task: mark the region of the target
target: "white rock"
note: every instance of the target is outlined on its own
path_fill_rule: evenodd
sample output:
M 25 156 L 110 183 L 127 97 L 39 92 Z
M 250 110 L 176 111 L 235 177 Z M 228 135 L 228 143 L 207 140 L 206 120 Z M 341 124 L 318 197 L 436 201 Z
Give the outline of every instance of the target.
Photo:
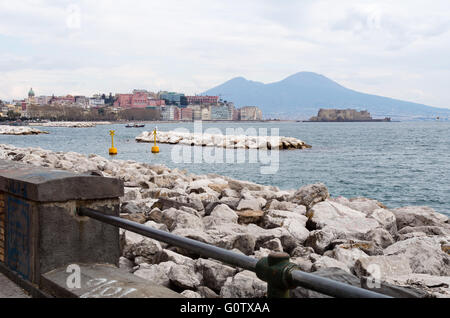
M 418 237 L 398 242 L 388 247 L 384 251 L 384 255 L 400 255 L 407 258 L 414 273 L 429 274 L 439 276 L 450 276 L 450 255 L 444 252 L 438 239 L 430 237 Z
M 140 268 L 134 272 L 134 276 L 135 275 L 144 279 L 148 280 L 154 284 L 163 286 L 168 287 L 170 286 L 170 280 L 168 274 L 173 266 L 176 266 L 176 264 L 172 262 L 166 262 L 155 265 L 140 266 Z
M 366 233 L 380 226 L 379 222 L 371 218 L 367 218 L 364 213 L 354 210 L 346 206 L 328 200 L 317 204 L 309 211 L 310 218 L 310 222 L 318 229 L 328 230 L 335 233 L 339 233 L 341 237 L 350 238 L 362 239 Z
M 349 268 L 346 264 L 335 259 L 327 256 L 321 256 L 318 260 L 314 262 L 311 268 L 312 272 L 325 268 L 339 268 L 349 273 L 351 273 L 350 269 Z
M 174 264 L 170 269 L 167 275 L 169 278 L 171 283 L 175 285 L 180 288 L 187 289 L 194 289 L 202 284 L 202 277 L 194 271 L 194 267 L 192 266 Z
M 202 275 L 204 285 L 210 288 L 215 291 L 220 292 L 221 288 L 225 283 L 228 277 L 233 277 L 237 273 L 237 269 L 220 263 L 212 260 L 198 259 L 195 264 L 195 268 L 196 272 Z
M 343 263 L 352 271 L 356 261 L 361 258 L 364 257 L 368 257 L 368 255 L 359 249 L 357 248 L 345 248 L 348 246 L 341 245 L 337 245 L 332 252 L 333 256 L 333 258 Z
M 186 290 L 181 293 L 181 295 L 182 295 L 187 298 L 202 298 L 202 296 L 198 293 L 191 290 Z
M 325 200 L 329 197 L 329 193 L 327 187 L 321 183 L 317 183 L 319 184 L 307 185 L 302 187 L 294 193 L 290 200 L 290 201 L 294 203 L 303 205 L 308 208 L 310 208 L 317 203 L 321 202 Z
M 256 274 L 252 272 L 248 271 L 243 271 L 230 278 L 228 278 L 225 283 L 221 290 L 220 295 L 223 298 L 261 298 L 265 296 L 267 291 L 267 283 L 264 282 L 257 278 Z
M 405 257 L 400 255 L 393 255 L 391 256 L 376 256 L 362 257 L 357 260 L 354 266 L 354 271 L 358 277 L 369 276 L 384 281 L 391 277 L 397 277 L 403 275 L 407 275 L 412 273 L 412 270 L 409 264 L 409 260 Z
M 392 210 L 396 217 L 397 221 L 397 226 L 399 230 L 407 226 L 415 227 L 422 226 L 441 226 L 448 221 L 448 217 L 442 214 L 435 212 L 432 208 L 426 207 L 405 207 Z

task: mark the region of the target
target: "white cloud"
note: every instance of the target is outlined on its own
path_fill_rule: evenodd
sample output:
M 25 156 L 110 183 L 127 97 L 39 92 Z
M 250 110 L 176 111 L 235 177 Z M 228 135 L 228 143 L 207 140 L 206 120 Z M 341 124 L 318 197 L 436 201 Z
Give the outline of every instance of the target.
M 319 72 L 353 89 L 443 107 L 450 107 L 450 100 L 445 83 L 450 82 L 450 67 L 448 57 L 450 53 L 450 4 L 448 0 L 414 1 L 290 0 L 204 1 L 198 0 L 134 1 L 116 0 L 80 1 L 24 0 L 17 2 L 0 0 L 0 98 L 23 97 L 31 85 L 40 94 L 123 92 L 133 88 L 164 89 L 198 93 L 236 76 L 244 76 L 253 80 L 265 82 L 277 81 L 290 74 L 305 70 Z

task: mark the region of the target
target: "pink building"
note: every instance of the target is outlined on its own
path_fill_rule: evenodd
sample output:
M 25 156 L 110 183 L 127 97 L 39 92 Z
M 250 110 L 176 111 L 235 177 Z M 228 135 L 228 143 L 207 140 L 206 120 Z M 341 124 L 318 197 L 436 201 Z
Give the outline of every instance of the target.
M 186 96 L 188 104 L 217 104 L 219 99 L 219 97 L 217 96 Z
M 55 104 L 62 105 L 71 104 L 75 103 L 75 97 L 71 95 L 66 95 L 68 96 L 61 96 L 57 97 L 53 96 L 50 100 L 49 103 L 51 104 Z
M 174 113 L 174 119 L 175 121 L 179 121 L 181 118 L 181 112 L 180 108 L 176 107 L 175 106 Z
M 148 106 L 157 107 L 165 106 L 165 100 L 154 99 L 150 99 L 148 102 Z
M 181 120 L 193 120 L 193 112 L 192 108 L 185 108 L 181 109 Z
M 140 91 L 136 91 L 132 94 L 116 94 L 117 99 L 114 104 L 115 107 L 128 108 L 143 108 L 151 106 L 155 107 L 159 107 L 165 105 L 165 100 L 150 99 L 149 93 Z

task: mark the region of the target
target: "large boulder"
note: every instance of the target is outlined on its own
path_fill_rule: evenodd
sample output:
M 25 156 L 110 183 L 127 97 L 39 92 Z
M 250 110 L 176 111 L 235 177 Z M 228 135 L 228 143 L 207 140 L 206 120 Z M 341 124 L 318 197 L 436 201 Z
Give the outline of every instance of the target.
M 361 197 L 349 199 L 343 197 L 340 197 L 332 199 L 333 201 L 349 207 L 355 210 L 362 212 L 366 214 L 369 214 L 376 210 L 381 208 L 385 209 L 386 207 L 381 203 L 375 200 Z
M 292 211 L 290 212 L 296 211 L 297 213 L 305 215 L 306 213 L 306 207 L 302 205 L 295 204 L 291 202 L 287 201 L 281 201 L 281 202 L 275 199 L 266 204 L 266 209 L 269 210 Z
M 242 199 L 239 203 L 237 209 L 238 211 L 247 210 L 262 210 L 262 208 L 266 205 L 267 201 L 263 198 L 261 197 L 257 197 L 259 198 L 246 199 Z
M 305 224 L 304 220 L 297 218 L 291 218 L 285 220 L 281 228 L 285 228 L 290 234 L 299 244 L 303 244 L 307 239 L 308 238 L 310 233 L 306 227 Z
M 354 271 L 358 277 L 365 277 L 369 276 L 380 281 L 386 281 L 390 277 L 394 277 L 411 274 L 412 270 L 410 266 L 408 258 L 400 255 L 394 255 L 390 256 L 376 256 L 362 257 L 357 260 L 354 267 Z
M 418 274 L 414 273 L 410 274 L 398 276 L 392 276 L 388 278 L 388 282 L 396 285 L 405 287 L 414 286 L 415 289 L 420 291 L 426 293 L 426 297 L 450 298 L 450 276 L 436 276 L 425 274 Z
M 321 183 L 316 184 L 308 185 L 302 187 L 294 193 L 292 197 L 288 198 L 291 202 L 302 205 L 309 209 L 310 208 L 317 203 L 324 201 L 329 197 L 329 193 L 327 187 Z
M 194 260 L 190 258 L 170 250 L 164 249 L 157 253 L 155 257 L 155 263 L 161 263 L 170 261 L 176 263 L 174 264 L 182 265 L 193 266 L 195 262 Z
M 314 261 L 310 270 L 314 272 L 325 268 L 338 268 L 345 271 L 349 273 L 351 273 L 351 271 L 349 267 L 344 263 L 328 256 L 321 256 L 317 259 L 311 257 L 309 258 Z
M 398 230 L 408 226 L 412 227 L 427 226 L 444 226 L 445 223 L 448 222 L 448 217 L 442 214 L 438 213 L 430 207 L 404 207 L 392 210 L 396 217 Z
M 194 289 L 202 284 L 203 276 L 195 272 L 193 264 L 192 266 L 186 265 L 182 265 L 174 264 L 170 269 L 167 275 L 170 280 L 170 282 L 179 288 L 184 289 Z
M 171 231 L 181 228 L 185 228 L 203 230 L 204 228 L 202 220 L 199 217 L 183 211 L 174 209 L 175 208 L 171 208 L 163 211 L 161 220 L 167 227 Z
M 239 218 L 238 221 L 239 224 L 249 224 L 253 223 L 256 224 L 260 224 L 262 221 L 265 213 L 261 210 L 241 210 L 236 212 Z
M 267 283 L 257 278 L 256 274 L 252 272 L 248 271 L 242 271 L 233 277 L 229 277 L 226 281 L 220 292 L 220 296 L 224 298 L 262 298 L 266 295 L 267 289 Z
M 204 284 L 206 286 L 219 293 L 225 283 L 228 277 L 232 277 L 237 273 L 237 269 L 223 264 L 216 261 L 203 259 L 198 259 L 195 264 L 195 268 L 196 272 L 202 275 Z
M 316 230 L 310 232 L 305 242 L 305 246 L 313 248 L 315 252 L 319 254 L 323 254 L 325 251 L 329 249 L 331 244 L 337 237 L 332 231 L 326 230 Z
M 295 212 L 290 211 L 280 210 L 269 209 L 264 216 L 263 221 L 263 226 L 268 229 L 273 228 L 282 227 L 284 223 L 287 219 L 296 219 L 300 221 L 306 226 L 307 218 L 307 217 L 302 214 Z
M 221 204 L 216 206 L 210 214 L 210 218 L 214 219 L 214 221 L 218 221 L 219 220 L 224 222 L 222 223 L 237 223 L 239 217 L 238 216 L 235 211 L 232 210 L 228 205 L 224 204 Z M 218 225 L 219 223 L 214 222 Z
M 368 257 L 368 255 L 358 248 L 354 248 L 350 245 L 339 245 L 334 248 L 332 252 L 333 258 L 343 263 L 353 272 L 354 266 L 357 260 L 363 257 Z
M 328 200 L 317 204 L 308 212 L 309 219 L 308 224 L 308 228 L 313 229 L 318 229 L 327 230 L 337 234 L 341 238 L 349 238 L 362 239 L 366 233 L 380 226 L 379 222 L 372 218 L 367 218 L 366 214 L 352 209 L 346 206 Z
M 445 224 L 445 226 L 422 226 L 414 227 L 408 226 L 401 229 L 398 233 L 399 236 L 404 235 L 411 233 L 423 233 L 427 236 L 449 236 L 450 238 L 450 225 Z
M 368 232 L 364 235 L 364 239 L 367 241 L 371 241 L 372 242 L 379 247 L 383 249 L 395 243 L 395 241 L 391 234 L 386 230 L 383 228 L 377 228 Z
M 392 235 L 395 236 L 397 232 L 397 223 L 395 215 L 390 211 L 386 209 L 379 208 L 367 214 L 367 217 L 375 219 L 378 223 Z
M 166 287 L 170 287 L 170 280 L 168 274 L 173 266 L 177 266 L 174 262 L 169 261 L 155 265 L 143 264 L 139 266 L 139 269 L 134 272 L 134 275 L 147 280 L 157 285 L 161 285 Z
M 122 240 L 124 239 L 123 256 L 129 259 L 133 259 L 140 256 L 145 258 L 150 261 L 152 261 L 154 257 L 158 252 L 162 250 L 161 244 L 157 241 L 143 236 L 130 231 L 124 231 L 122 235 L 123 235 Z
M 413 273 L 428 274 L 438 276 L 450 276 L 450 255 L 443 251 L 441 241 L 446 241 L 445 237 L 441 240 L 437 237 L 417 237 L 398 242 L 388 247 L 384 251 L 384 255 L 400 255 L 407 258 L 412 269 Z

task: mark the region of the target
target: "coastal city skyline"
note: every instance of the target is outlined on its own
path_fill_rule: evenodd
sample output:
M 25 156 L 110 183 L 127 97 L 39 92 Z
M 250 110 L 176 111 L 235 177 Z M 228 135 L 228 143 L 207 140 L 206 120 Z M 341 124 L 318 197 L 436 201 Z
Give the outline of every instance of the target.
M 359 91 L 446 108 L 450 108 L 450 98 L 447 93 L 449 42 L 449 1 L 435 1 L 431 6 L 422 1 L 407 1 L 408 10 L 404 10 L 404 2 L 379 1 L 375 2 L 333 1 L 292 1 L 280 7 L 277 1 L 253 1 L 239 2 L 240 10 L 236 10 L 237 1 L 220 2 L 211 0 L 206 6 L 202 1 L 132 2 L 116 1 L 112 7 L 109 2 L 69 1 L 54 2 L 41 0 L 13 4 L 8 1 L 0 1 L 0 40 L 2 51 L 0 55 L 0 99 L 19 99 L 25 90 L 33 87 L 43 95 L 62 95 L 66 93 L 89 96 L 99 91 L 128 91 L 140 86 L 153 90 L 183 91 L 190 95 L 198 94 L 232 78 L 242 76 L 250 80 L 271 83 L 298 71 L 313 71 L 334 79 L 343 85 Z

